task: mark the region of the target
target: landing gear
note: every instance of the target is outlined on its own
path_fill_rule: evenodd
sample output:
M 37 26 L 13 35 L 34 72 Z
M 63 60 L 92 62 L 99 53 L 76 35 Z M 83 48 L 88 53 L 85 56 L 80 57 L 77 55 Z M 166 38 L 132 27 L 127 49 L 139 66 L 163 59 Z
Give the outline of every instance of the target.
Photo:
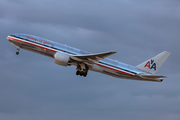
M 80 71 L 78 70 L 76 73 L 76 75 L 80 75 Z
M 78 75 L 86 77 L 87 76 L 87 72 L 77 70 L 76 75 Z
M 19 49 L 18 47 L 16 54 L 17 55 L 19 55 Z
M 76 71 L 77 69 L 76 75 L 78 75 L 86 77 L 87 75 L 87 74 L 89 67 L 83 63 L 80 64 L 79 62 L 77 65 Z
M 83 75 L 85 78 L 87 76 L 87 72 L 86 71 Z

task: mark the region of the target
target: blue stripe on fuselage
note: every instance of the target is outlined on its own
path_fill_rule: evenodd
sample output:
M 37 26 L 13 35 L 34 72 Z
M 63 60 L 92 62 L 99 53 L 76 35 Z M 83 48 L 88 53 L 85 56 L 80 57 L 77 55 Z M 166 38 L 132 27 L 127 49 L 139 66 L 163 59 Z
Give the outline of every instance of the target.
M 30 42 L 43 46 L 56 50 L 57 50 L 67 53 L 71 54 L 76 55 L 76 54 L 63 49 L 58 48 L 51 46 L 47 45 L 37 42 L 27 39 L 20 37 L 16 37 L 18 36 L 14 37 L 22 40 L 25 40 L 29 42 Z
M 137 74 L 135 72 L 124 69 L 113 65 L 108 63 L 106 63 L 103 61 L 99 61 L 99 63 L 109 66 L 113 67 L 114 68 L 122 70 L 133 74 Z
M 69 54 L 76 55 L 78 54 L 76 53 L 71 52 L 73 51 L 68 51 L 61 48 L 62 49 L 58 48 L 57 48 L 53 46 L 48 45 L 34 41 L 30 40 L 26 38 L 19 37 L 15 36 L 11 36 L 11 37 L 15 37 L 17 39 L 25 40 L 26 41 L 37 44 L 41 46 L 50 48 L 51 49 L 61 51 Z M 119 67 L 106 62 L 107 61 L 103 61 L 101 60 L 97 62 L 99 63 L 110 67 L 114 67 L 113 68 L 118 70 L 118 69 L 128 73 L 134 74 L 135 76 L 136 73 L 132 71 L 122 68 Z

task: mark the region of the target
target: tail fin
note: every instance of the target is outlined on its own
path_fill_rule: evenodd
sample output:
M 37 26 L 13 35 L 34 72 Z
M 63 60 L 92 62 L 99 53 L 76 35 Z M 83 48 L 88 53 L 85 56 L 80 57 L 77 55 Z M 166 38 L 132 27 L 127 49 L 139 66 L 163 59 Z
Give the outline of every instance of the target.
M 148 60 L 137 66 L 136 67 L 141 70 L 148 73 L 153 74 L 155 74 L 157 71 L 165 61 L 168 57 L 170 54 L 170 52 L 165 51 L 152 58 Z

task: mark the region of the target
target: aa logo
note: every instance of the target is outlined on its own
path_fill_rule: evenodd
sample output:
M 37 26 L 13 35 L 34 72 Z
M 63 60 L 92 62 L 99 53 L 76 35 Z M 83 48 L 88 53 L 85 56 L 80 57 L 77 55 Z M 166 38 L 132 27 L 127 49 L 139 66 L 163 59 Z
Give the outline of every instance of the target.
M 147 68 L 152 69 L 156 70 L 156 62 L 155 64 L 154 60 L 151 59 L 151 61 L 148 61 L 144 67 L 149 67 Z

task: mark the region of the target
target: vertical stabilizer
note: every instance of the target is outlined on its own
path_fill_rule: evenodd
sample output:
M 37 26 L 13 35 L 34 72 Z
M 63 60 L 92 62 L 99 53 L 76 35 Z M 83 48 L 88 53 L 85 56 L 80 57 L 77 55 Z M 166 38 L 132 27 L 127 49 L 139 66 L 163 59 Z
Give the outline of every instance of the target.
M 165 61 L 168 57 L 170 54 L 170 52 L 165 51 L 152 58 L 148 60 L 137 66 L 136 67 L 141 70 L 148 73 L 153 74 L 155 74 L 157 71 Z

